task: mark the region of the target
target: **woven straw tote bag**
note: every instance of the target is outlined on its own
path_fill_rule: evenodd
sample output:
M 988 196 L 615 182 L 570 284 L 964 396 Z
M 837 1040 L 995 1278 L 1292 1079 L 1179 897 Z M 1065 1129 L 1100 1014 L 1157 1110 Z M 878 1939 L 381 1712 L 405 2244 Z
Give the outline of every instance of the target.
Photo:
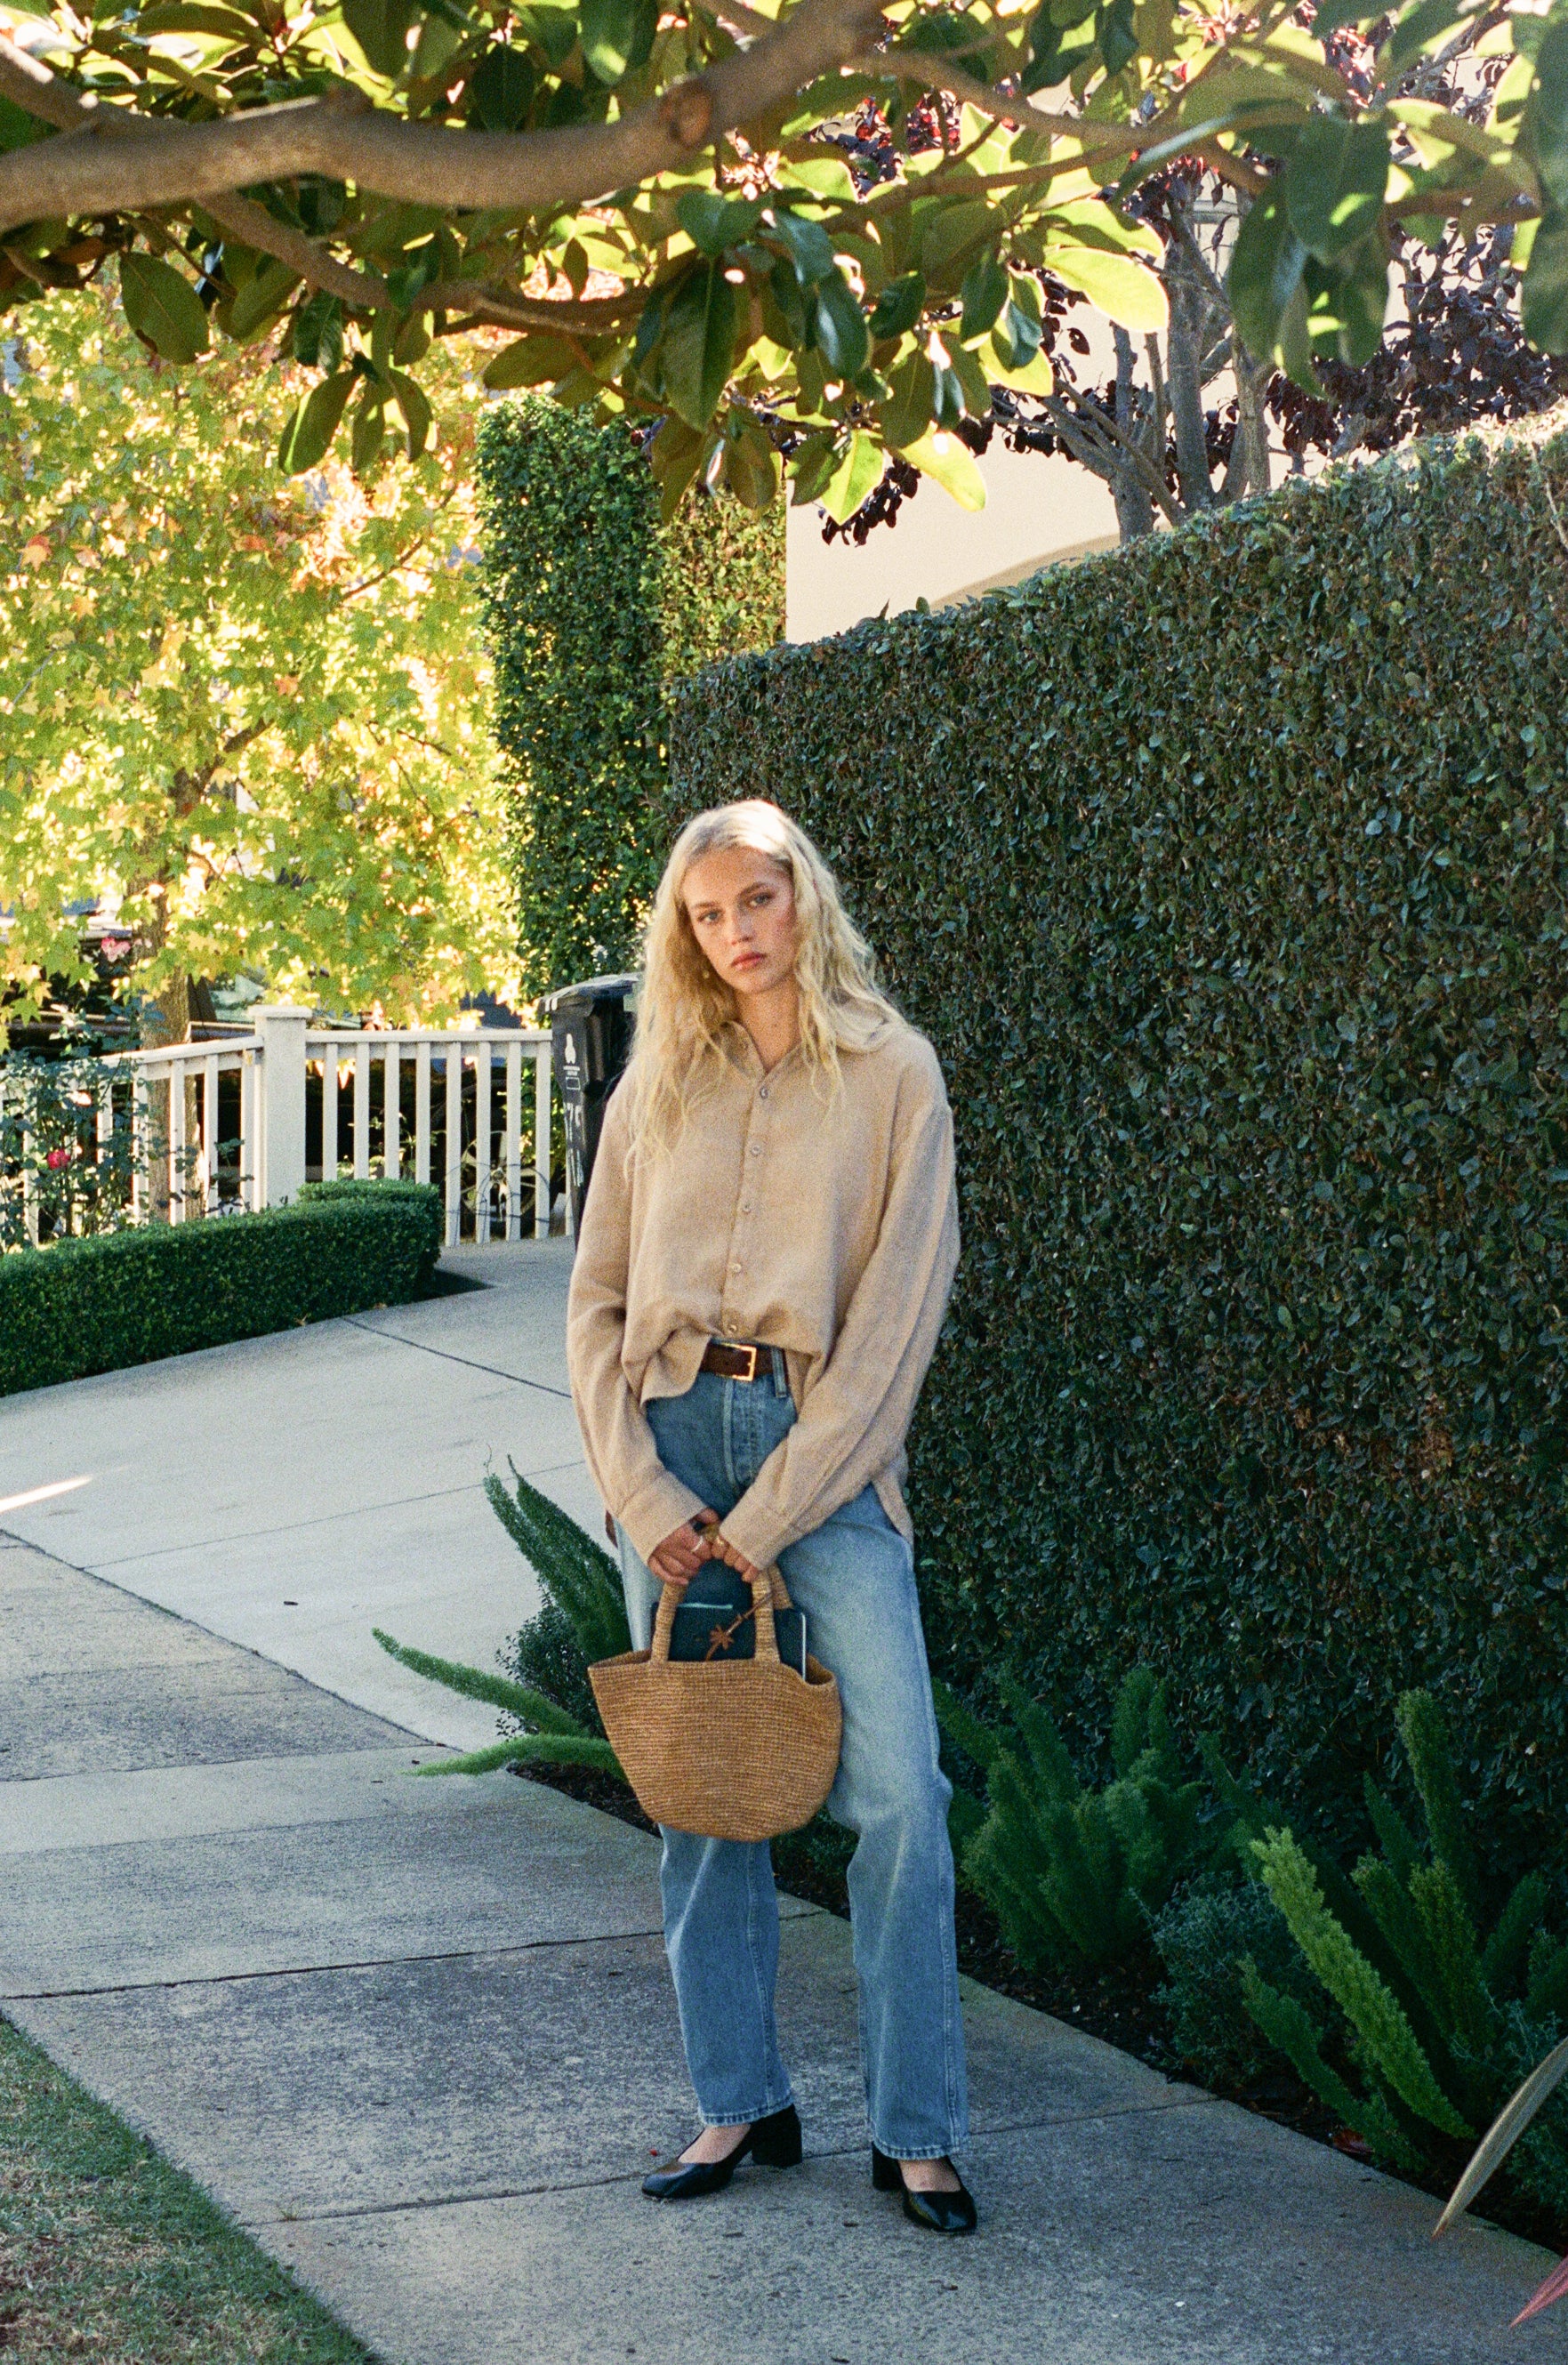
M 663 1586 L 650 1650 L 625 1653 L 590 1666 L 589 1676 L 606 1732 L 641 1806 L 654 1822 L 700 1836 L 752 1842 L 794 1831 L 809 1821 L 827 1797 L 838 1765 L 843 1713 L 835 1677 L 809 1654 L 805 1677 L 778 1660 L 773 1605 L 790 1606 L 783 1578 L 775 1565 L 754 1583 L 755 1657 L 706 1663 L 669 1660 L 669 1644 L 680 1587 Z

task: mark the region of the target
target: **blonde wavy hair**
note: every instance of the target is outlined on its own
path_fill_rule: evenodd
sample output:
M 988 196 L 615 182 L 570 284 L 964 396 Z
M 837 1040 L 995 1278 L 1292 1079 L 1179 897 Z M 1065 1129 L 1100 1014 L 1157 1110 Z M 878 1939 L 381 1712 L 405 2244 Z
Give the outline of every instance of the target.
M 771 801 L 751 798 L 711 809 L 688 822 L 674 844 L 655 897 L 645 933 L 636 1032 L 629 1070 L 632 1158 L 657 1156 L 675 1145 L 690 1108 L 712 1088 L 726 1043 L 740 1026 L 737 997 L 715 970 L 696 940 L 682 896 L 686 880 L 694 864 L 717 852 L 741 848 L 764 855 L 790 877 L 795 906 L 801 1038 L 803 1058 L 829 1093 L 841 1088 L 839 1050 L 864 1048 L 898 1012 L 877 986 L 873 956 L 845 912 L 834 875 L 805 832 Z

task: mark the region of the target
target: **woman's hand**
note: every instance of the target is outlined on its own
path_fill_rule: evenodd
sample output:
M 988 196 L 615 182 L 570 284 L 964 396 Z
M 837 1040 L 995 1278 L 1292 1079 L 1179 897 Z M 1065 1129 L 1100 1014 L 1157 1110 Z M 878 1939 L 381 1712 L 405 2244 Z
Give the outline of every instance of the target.
M 707 1530 L 716 1530 L 717 1515 L 706 1506 L 666 1538 L 650 1556 L 648 1564 L 653 1574 L 663 1581 L 683 1588 L 713 1553 Z
M 750 1583 L 755 1583 L 761 1572 L 750 1563 L 716 1530 L 711 1539 L 711 1554 L 740 1573 Z

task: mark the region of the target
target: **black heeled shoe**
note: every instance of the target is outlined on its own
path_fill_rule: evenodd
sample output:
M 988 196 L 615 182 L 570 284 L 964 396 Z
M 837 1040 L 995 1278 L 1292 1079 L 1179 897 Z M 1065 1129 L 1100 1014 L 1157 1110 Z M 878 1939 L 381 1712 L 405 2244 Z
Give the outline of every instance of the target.
M 755 2164 L 781 2169 L 800 2164 L 802 2158 L 801 2126 L 793 2103 L 754 2123 L 738 2144 L 725 2158 L 714 2162 L 675 2162 L 670 2168 L 653 2171 L 643 2180 L 642 2191 L 645 2196 L 662 2201 L 709 2196 L 725 2188 L 738 2165 L 749 2156 Z
M 913 2191 L 905 2182 L 899 2161 L 887 2156 L 872 2145 L 872 2183 L 879 2191 L 899 2191 L 902 2197 L 903 2214 L 913 2222 L 928 2230 L 949 2235 L 969 2234 L 977 2229 L 978 2214 L 974 2200 L 960 2178 L 957 2192 Z

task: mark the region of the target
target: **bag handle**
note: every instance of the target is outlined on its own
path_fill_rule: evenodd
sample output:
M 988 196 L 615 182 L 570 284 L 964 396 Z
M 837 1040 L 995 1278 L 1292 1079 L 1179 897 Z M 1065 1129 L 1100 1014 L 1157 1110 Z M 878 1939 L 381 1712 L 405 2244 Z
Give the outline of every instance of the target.
M 781 1572 L 776 1564 L 761 1573 L 752 1586 L 753 1611 L 756 1620 L 756 1659 L 777 1664 L 779 1661 L 774 1612 L 776 1608 L 788 1608 L 793 1606 Z M 686 1589 L 666 1582 L 663 1585 L 653 1633 L 650 1658 L 652 1664 L 668 1663 L 675 1615 Z M 704 1530 L 710 1537 L 717 1529 Z

